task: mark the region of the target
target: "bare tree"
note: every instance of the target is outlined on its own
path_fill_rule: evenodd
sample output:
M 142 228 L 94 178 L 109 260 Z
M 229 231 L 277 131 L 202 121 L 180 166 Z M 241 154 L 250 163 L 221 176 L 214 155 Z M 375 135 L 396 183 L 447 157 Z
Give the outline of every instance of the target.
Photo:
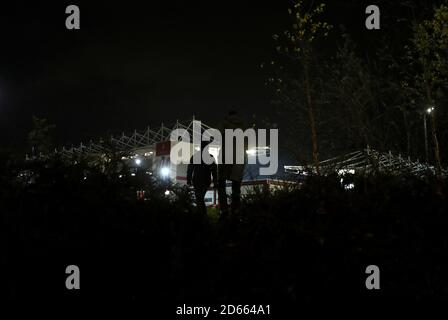
M 314 165 L 318 174 L 320 173 L 319 162 L 317 122 L 316 115 L 317 99 L 315 93 L 317 83 L 314 78 L 316 65 L 317 56 L 315 47 L 318 40 L 327 36 L 329 31 L 332 27 L 327 23 L 320 20 L 325 8 L 325 4 L 320 4 L 315 6 L 311 5 L 306 6 L 304 0 L 297 0 L 292 9 L 288 10 L 292 20 L 292 28 L 283 32 L 282 36 L 274 35 L 274 39 L 278 42 L 277 51 L 284 60 L 281 63 L 281 58 L 271 64 L 277 64 L 282 71 L 276 79 L 270 77 L 270 82 L 275 84 L 277 88 L 276 93 L 280 96 L 282 100 L 297 110 L 305 109 L 309 124 L 312 150 L 312 157 Z M 289 64 L 289 68 L 282 68 L 282 63 Z

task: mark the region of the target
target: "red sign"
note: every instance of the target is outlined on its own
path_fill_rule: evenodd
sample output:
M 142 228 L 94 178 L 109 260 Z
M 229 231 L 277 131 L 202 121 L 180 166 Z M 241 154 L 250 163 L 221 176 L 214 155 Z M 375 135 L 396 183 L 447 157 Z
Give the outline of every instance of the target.
M 171 145 L 171 141 L 165 141 L 156 144 L 156 156 L 162 156 L 169 155 L 170 153 Z

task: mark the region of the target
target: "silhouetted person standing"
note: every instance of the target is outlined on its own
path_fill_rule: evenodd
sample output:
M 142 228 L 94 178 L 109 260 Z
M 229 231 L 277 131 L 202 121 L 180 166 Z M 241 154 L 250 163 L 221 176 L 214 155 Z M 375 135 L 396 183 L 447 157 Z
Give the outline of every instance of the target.
M 206 193 L 210 186 L 211 182 L 211 178 L 213 178 L 214 187 L 217 188 L 217 168 L 215 160 L 210 164 L 205 163 L 202 157 L 202 153 L 208 146 L 209 142 L 203 141 L 201 145 L 201 149 L 195 153 L 199 160 L 200 158 L 200 163 L 196 164 L 193 162 L 195 155 L 191 157 L 187 172 L 187 183 L 189 186 L 193 185 L 195 194 L 196 202 L 198 209 L 201 214 L 206 215 L 207 212 L 204 198 Z M 212 155 L 208 155 L 213 158 Z
M 233 214 L 240 209 L 241 188 L 241 184 L 243 177 L 246 160 L 246 144 L 244 145 L 243 150 L 237 150 L 237 148 L 241 148 L 241 146 L 237 146 L 233 140 L 233 162 L 229 164 L 225 164 L 225 129 L 240 129 L 244 130 L 244 122 L 236 111 L 230 111 L 223 122 L 220 129 L 222 137 L 222 144 L 220 154 L 221 163 L 218 164 L 218 188 L 219 204 L 221 212 L 221 217 L 226 218 L 229 212 L 226 189 L 226 184 L 228 180 L 232 182 L 231 210 Z M 237 151 L 243 153 L 244 163 L 240 164 L 236 164 L 236 157 Z

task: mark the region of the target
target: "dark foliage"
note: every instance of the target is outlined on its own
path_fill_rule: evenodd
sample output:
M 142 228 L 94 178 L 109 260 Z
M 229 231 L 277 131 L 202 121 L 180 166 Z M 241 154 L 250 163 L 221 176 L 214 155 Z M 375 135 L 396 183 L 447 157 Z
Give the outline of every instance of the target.
M 81 165 L 68 167 L 57 162 L 36 164 L 32 169 L 38 176 L 33 184 L 24 184 L 6 173 L 15 171 L 10 166 L 2 165 L 2 182 L 0 200 L 2 246 L 1 261 L 2 290 L 9 298 L 54 301 L 63 299 L 112 300 L 145 302 L 156 306 L 160 303 L 268 303 L 281 302 L 292 305 L 306 301 L 364 298 L 394 299 L 404 297 L 416 300 L 448 297 L 446 230 L 448 226 L 447 202 L 432 178 L 382 176 L 354 177 L 356 187 L 350 191 L 342 188 L 338 177 L 312 177 L 299 188 L 272 193 L 260 192 L 246 199 L 240 214 L 227 222 L 212 222 L 197 215 L 187 193 L 180 192 L 174 200 L 163 195 L 163 186 L 147 183 L 136 185 L 137 177 L 116 179 L 92 168 L 84 181 L 86 168 Z M 71 264 L 79 265 L 81 272 L 81 290 L 76 292 L 65 290 L 65 267 Z M 381 268 L 381 290 L 374 292 L 365 289 L 365 268 L 372 263 Z M 134 189 L 143 187 L 147 192 L 147 201 L 137 201 Z

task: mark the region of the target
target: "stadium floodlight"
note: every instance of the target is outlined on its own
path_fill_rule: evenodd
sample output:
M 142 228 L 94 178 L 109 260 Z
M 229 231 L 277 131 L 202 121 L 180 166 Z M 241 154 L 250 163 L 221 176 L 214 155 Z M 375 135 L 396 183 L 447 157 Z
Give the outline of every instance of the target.
M 162 167 L 160 171 L 160 172 L 163 177 L 165 177 L 169 176 L 170 172 L 170 169 L 167 167 Z
M 257 150 L 254 148 L 255 149 L 250 149 L 246 151 L 246 154 L 252 156 L 256 155 L 257 154 Z
M 341 169 L 339 170 L 338 171 L 338 175 L 353 174 L 355 174 L 355 170 L 353 169 Z
M 347 190 L 351 190 L 355 188 L 355 187 L 354 183 L 351 183 L 344 185 L 344 189 Z

